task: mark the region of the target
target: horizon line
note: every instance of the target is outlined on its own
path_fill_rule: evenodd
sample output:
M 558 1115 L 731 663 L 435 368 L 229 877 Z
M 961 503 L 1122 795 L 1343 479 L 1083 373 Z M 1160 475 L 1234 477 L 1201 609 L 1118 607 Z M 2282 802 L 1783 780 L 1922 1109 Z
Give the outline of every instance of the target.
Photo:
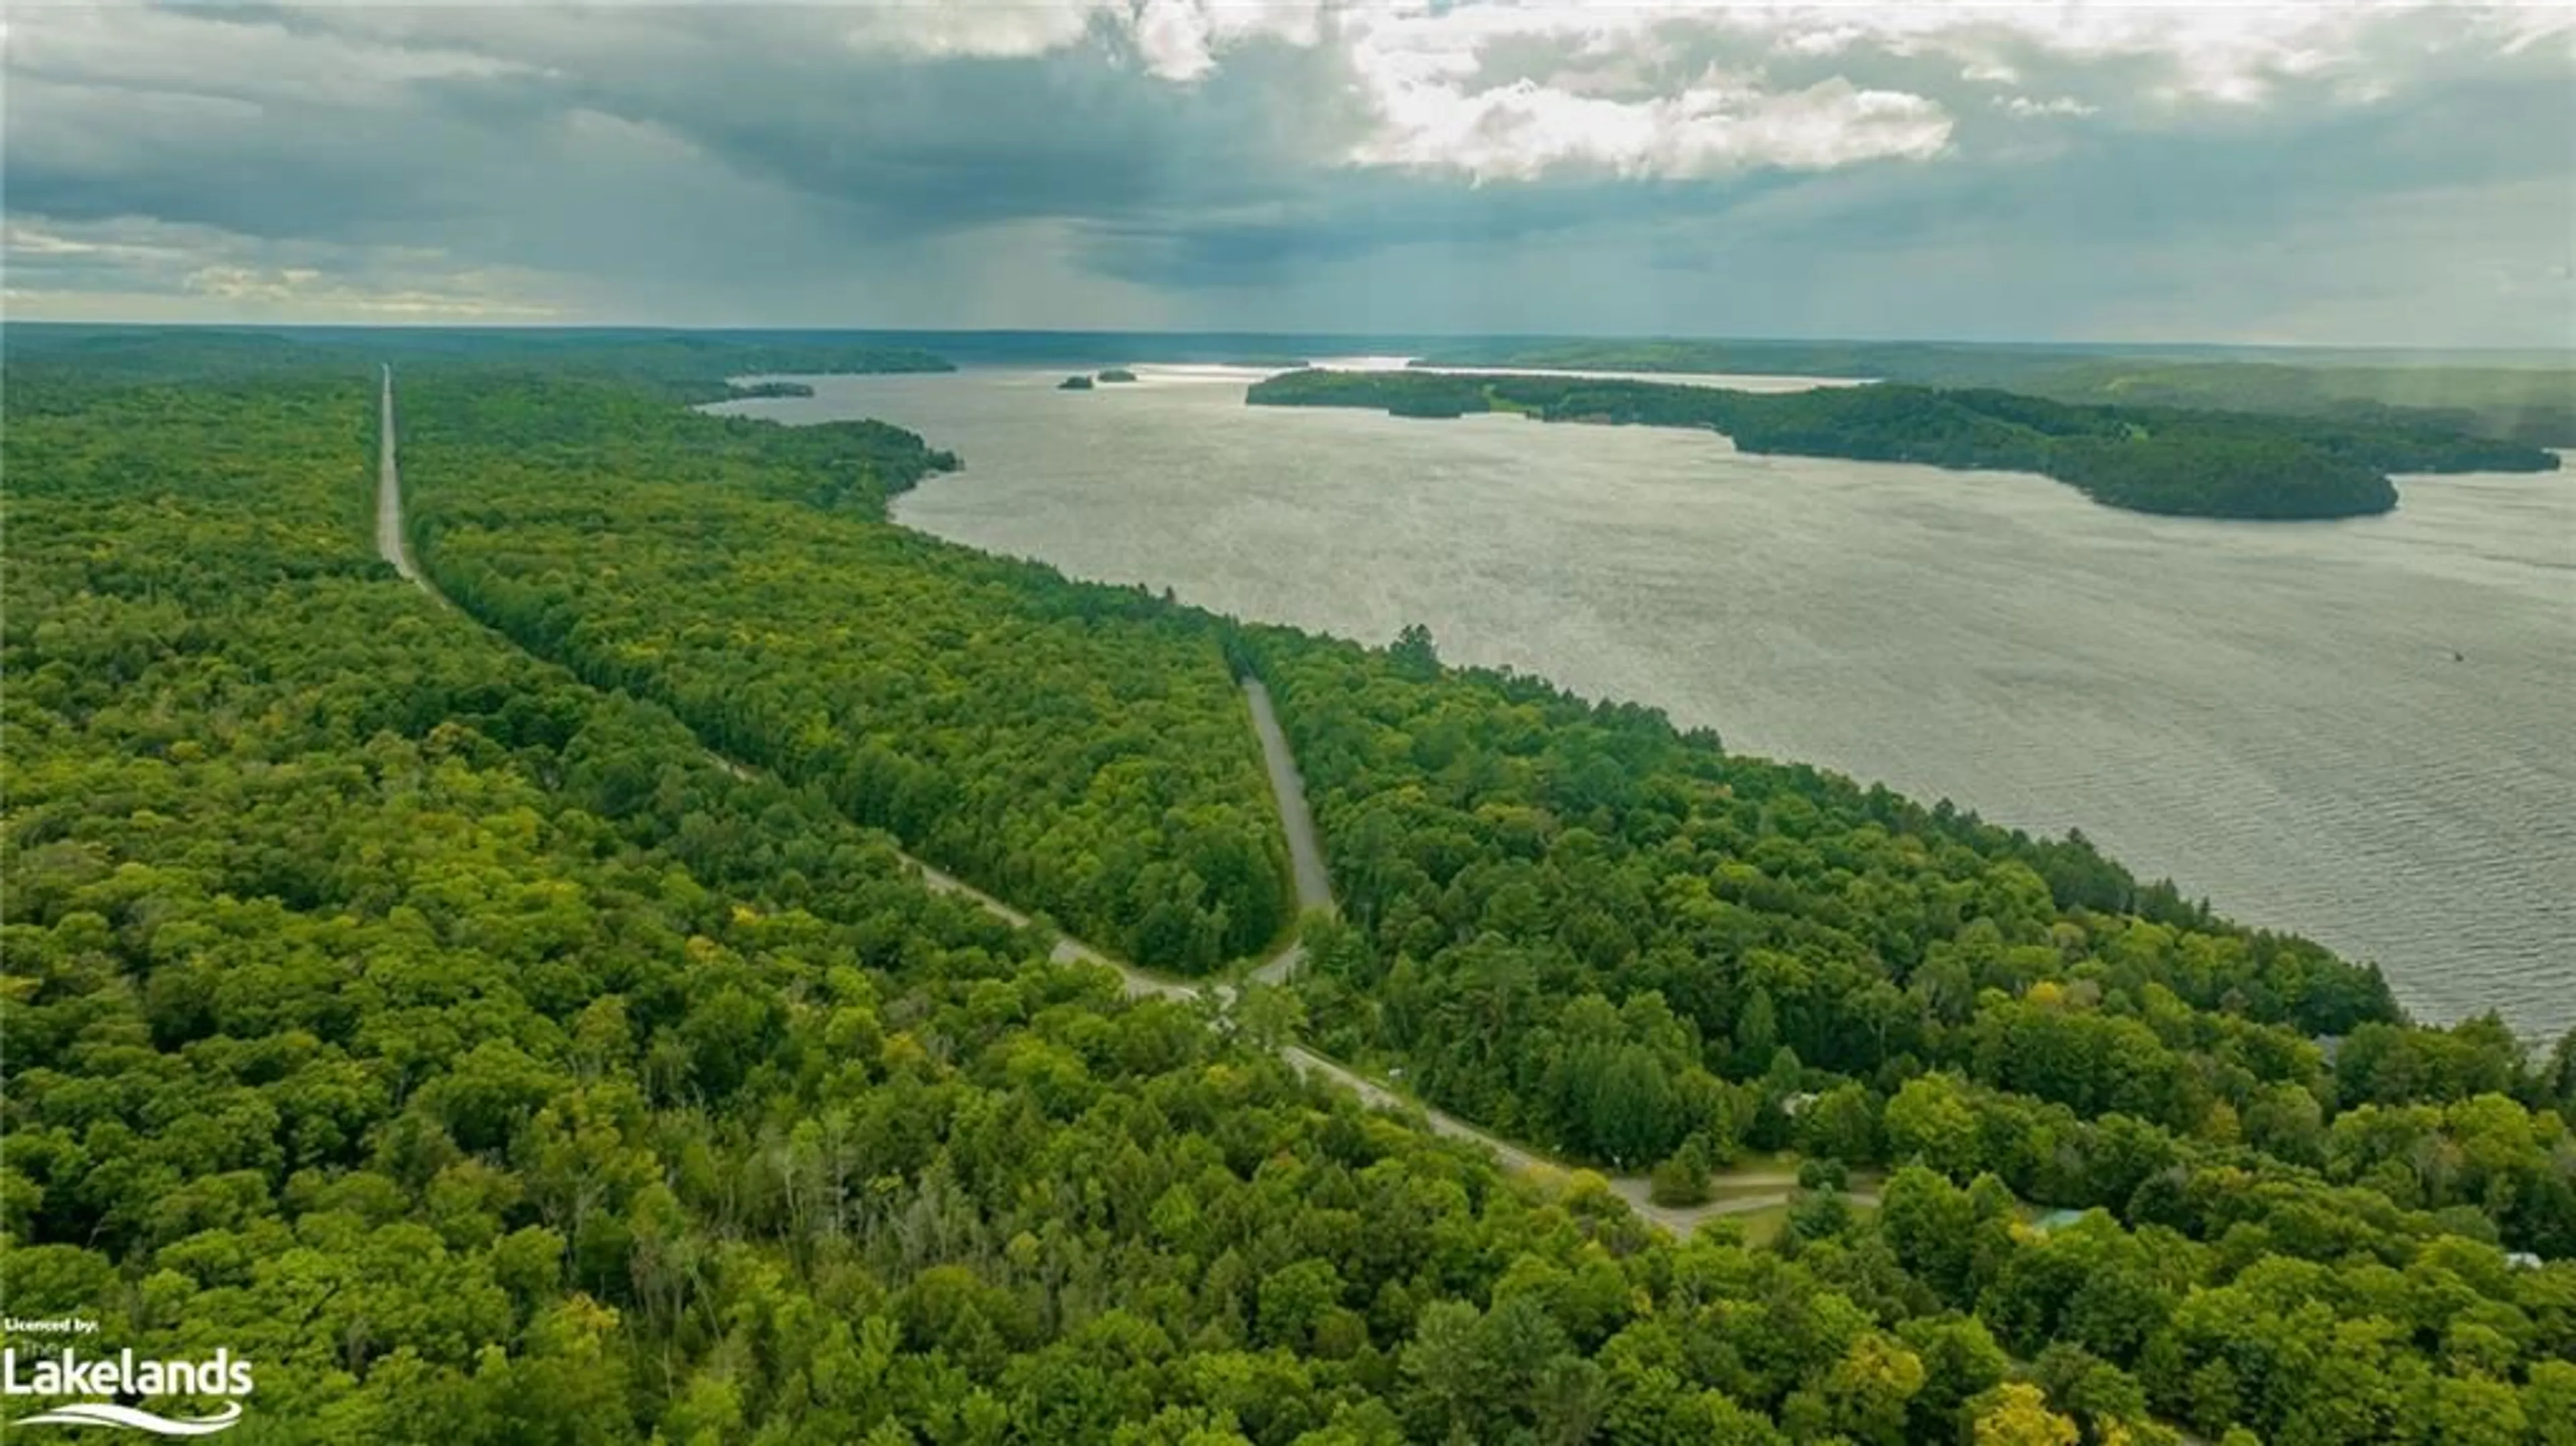
M 1009 336 L 1114 337 L 1248 337 L 1286 339 L 1681 343 L 1774 346 L 1902 346 L 2037 350 L 2113 350 L 2182 349 L 2224 351 L 2535 355 L 2562 356 L 2576 364 L 2576 346 L 2435 343 L 2155 340 L 2010 339 L 1924 336 L 1762 336 L 1709 333 L 1600 331 L 1470 331 L 1427 329 L 1273 331 L 1259 328 L 977 327 L 617 322 L 136 320 L 0 317 L 0 334 L 11 328 L 234 332 L 403 332 L 722 334 L 1001 337 Z

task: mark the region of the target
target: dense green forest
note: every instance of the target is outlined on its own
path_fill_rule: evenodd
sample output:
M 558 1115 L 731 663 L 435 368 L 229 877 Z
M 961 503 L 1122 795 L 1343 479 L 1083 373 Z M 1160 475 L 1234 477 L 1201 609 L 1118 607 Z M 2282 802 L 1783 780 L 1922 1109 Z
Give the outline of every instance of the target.
M 2401 1442 L 2568 1446 L 2576 1424 L 2576 1036 L 2536 1061 L 2490 1020 L 2428 1030 L 2402 1020 L 2377 977 L 2299 941 L 2242 931 L 2070 840 L 2031 839 L 1512 676 L 1448 669 L 1419 629 L 1379 650 L 1224 619 L 917 538 L 881 521 L 884 498 L 954 460 L 877 423 L 793 429 L 674 406 L 720 381 L 454 357 L 402 373 L 403 455 L 422 557 L 471 618 L 404 585 L 368 551 L 374 378 L 324 368 L 13 363 L 6 397 L 5 826 L 0 832 L 0 1282 L 11 1315 L 89 1314 L 137 1350 L 230 1348 L 263 1364 L 241 1441 L 1061 1443 L 1799 1443 Z M 1867 1170 L 1875 1209 L 1819 1187 L 1758 1247 L 1730 1222 L 1666 1241 L 1585 1175 L 1522 1178 L 1290 1073 L 1246 1007 L 1124 999 L 1109 971 L 1044 963 L 1049 941 L 919 887 L 879 826 L 1121 946 L 1244 928 L 1211 876 L 1284 910 L 1277 839 L 1229 668 L 1268 679 L 1308 777 L 1347 923 L 1310 926 L 1306 1038 L 1538 1144 L 1607 1164 L 1799 1150 L 1815 1183 Z M 2028 1223 L 2043 1205 L 2103 1207 L 2064 1228 Z
M 2380 978 L 2301 940 L 2239 929 L 2105 861 L 2080 839 L 2037 840 L 1813 770 L 1727 754 L 1708 735 L 1680 736 L 1651 710 L 1587 704 L 1525 677 L 1441 670 L 1425 635 L 1382 653 L 1256 628 L 1240 642 L 1278 699 L 1307 780 L 1349 924 L 1320 930 L 1305 991 L 1321 1045 L 1342 1055 L 1401 1063 L 1429 1098 L 1513 1135 L 1631 1168 L 1689 1149 L 1710 1161 L 1791 1144 L 1859 1166 L 1929 1158 L 1965 1181 L 1992 1170 L 2024 1200 L 2188 1225 L 2174 1194 L 2200 1168 L 2252 1171 L 2267 1180 L 2365 1186 L 2408 1209 L 2468 1211 L 2452 1223 L 2551 1255 L 2576 1254 L 2576 1146 L 2563 1125 L 2576 1039 L 2538 1067 L 2491 1017 L 2442 1032 L 2405 1027 Z M 1920 1131 L 1934 1117 L 1964 1133 L 1934 1147 Z M 2468 1144 L 2492 1122 L 2504 1136 Z
M 955 460 L 882 423 L 788 429 L 748 418 L 711 419 L 591 383 L 473 371 L 418 371 L 404 384 L 404 467 L 419 559 L 451 597 L 532 650 L 567 663 L 587 680 L 659 699 L 727 754 L 821 786 L 857 819 L 893 830 L 930 860 L 1148 966 L 1197 975 L 1274 942 L 1290 923 L 1285 851 L 1241 700 L 1218 648 L 1203 630 L 1150 621 L 1133 598 L 1082 588 L 878 523 L 886 495 Z
M 2145 512 L 2266 519 L 2315 519 L 2385 512 L 2397 503 L 2387 472 L 2546 471 L 2559 465 L 2552 452 L 2414 423 L 2320 420 L 2138 407 L 2074 406 L 1993 390 L 1936 390 L 1895 383 L 1766 394 L 1697 386 L 1580 378 L 1306 370 L 1263 380 L 1247 390 L 1253 405 L 1381 407 L 1397 416 L 1436 418 L 1491 411 L 1517 412 L 1544 420 L 1704 428 L 1724 433 L 1743 451 L 2038 472 L 2068 483 L 2099 502 Z
M 1045 941 L 910 883 L 887 846 L 814 791 L 733 778 L 659 706 L 588 688 L 427 601 L 365 551 L 371 388 L 364 379 L 116 390 L 13 373 L 8 405 L 6 1100 L 0 1144 L 0 1276 L 11 1315 L 86 1314 L 138 1351 L 228 1349 L 259 1364 L 244 1442 L 1386 1442 L 1536 1431 L 1541 1423 L 1740 1419 L 1748 1442 L 1778 1438 L 1709 1387 L 1657 1370 L 1661 1321 L 1613 1354 L 1611 1339 L 1685 1297 L 1615 1201 L 1542 1201 L 1474 1158 L 1311 1090 L 1174 1003 L 1122 1001 L 1109 973 L 1045 965 Z M 1696 1269 L 1756 1272 L 1785 1321 L 1840 1310 L 1806 1354 L 1820 1383 L 1855 1342 L 1896 1339 L 1806 1271 L 1712 1244 Z M 1981 1392 L 2000 1374 L 1972 1360 L 1942 1388 Z
M 2400 361 L 2385 354 L 2312 353 L 2297 360 L 2199 354 L 2208 349 L 2063 349 L 2044 346 L 1983 346 L 1949 343 L 1498 338 L 1433 344 L 1418 366 L 1476 366 L 1604 371 L 1770 374 L 1870 379 L 1937 387 L 2002 389 L 2063 402 L 2245 411 L 2441 427 L 2543 447 L 2576 447 L 2576 374 L 2562 354 L 2555 365 L 2508 366 L 2471 358 Z

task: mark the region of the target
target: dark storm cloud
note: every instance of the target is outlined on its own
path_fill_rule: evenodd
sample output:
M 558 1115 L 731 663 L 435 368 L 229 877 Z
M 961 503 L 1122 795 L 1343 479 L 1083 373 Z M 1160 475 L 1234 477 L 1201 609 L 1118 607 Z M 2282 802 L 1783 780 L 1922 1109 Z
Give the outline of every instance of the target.
M 1541 244 L 1562 233 L 1612 226 L 1713 221 L 1757 198 L 1798 184 L 1788 173 L 1766 172 L 1718 180 L 1688 182 L 1549 180 L 1498 190 L 1448 180 L 1324 173 L 1308 178 L 1297 203 L 1266 219 L 1207 218 L 1184 213 L 1089 227 L 1084 251 L 1090 263 L 1109 274 L 1180 288 L 1245 286 L 1366 256 L 1382 248 L 1433 245 L 1454 249 Z
M 778 187 L 875 236 L 940 232 L 1030 217 L 1114 218 L 1253 203 L 1337 141 L 1331 118 L 1283 110 L 1279 96 L 1340 83 L 1327 55 L 1272 46 L 1238 56 L 1207 84 L 1182 89 L 1147 76 L 1105 42 L 1036 57 L 923 60 L 848 52 L 809 9 L 716 16 L 653 10 L 603 36 L 591 26 L 473 12 L 392 32 L 412 46 L 489 60 L 485 70 L 400 77 L 361 99 L 253 68 L 210 82 L 102 75 L 90 53 L 55 62 L 40 42 L 11 64 L 11 201 L 23 211 L 74 220 L 139 215 L 198 222 L 256 236 L 373 240 L 397 230 L 519 210 L 533 179 L 584 186 L 608 142 L 580 131 L 579 116 L 612 117 L 668 141 L 672 160 Z M 379 16 L 269 9 L 189 15 L 220 76 L 224 52 L 326 67 L 384 27 Z M 295 37 L 295 46 L 257 44 L 261 32 Z
M 1913 10 L 1874 30 L 1832 10 L 1814 24 L 1477 5 L 1437 18 L 1352 3 L 1310 20 L 1182 7 L 1179 39 L 1123 8 L 1036 1 L 1010 7 L 469 7 L 28 12 L 12 16 L 5 109 L 12 306 L 150 293 L 273 302 L 442 286 L 601 319 L 1003 323 L 1096 314 L 1220 326 L 1290 296 L 1310 326 L 1427 325 L 1479 325 L 1480 297 L 1585 272 L 1568 324 L 1648 316 L 1663 330 L 1794 324 L 1847 300 L 1880 296 L 1937 327 L 1946 290 L 1954 326 L 2073 333 L 2153 300 L 2185 330 L 2225 328 L 2281 274 L 2230 254 L 2324 244 L 2302 317 L 2387 275 L 2424 283 L 2464 264 L 2511 273 L 2448 314 L 2529 331 L 2563 289 L 2571 110 L 2565 33 L 2505 38 L 2441 10 L 2244 38 L 2196 11 L 2171 43 L 2139 37 L 2134 8 L 2094 23 L 2025 15 L 1926 28 Z M 1993 279 L 2042 276 L 2046 311 Z

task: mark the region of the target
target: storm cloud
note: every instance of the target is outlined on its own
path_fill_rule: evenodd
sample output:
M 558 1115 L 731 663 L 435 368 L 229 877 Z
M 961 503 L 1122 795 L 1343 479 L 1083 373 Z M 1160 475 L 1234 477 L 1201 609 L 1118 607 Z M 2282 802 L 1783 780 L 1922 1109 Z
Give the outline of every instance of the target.
M 1482 330 L 2568 345 L 2576 242 L 2576 25 L 2565 6 L 2025 7 L 1377 0 L 1014 0 L 1007 4 L 13 7 L 5 37 L 6 310 L 14 318 L 534 321 L 853 326 L 1109 326 L 1424 332 Z

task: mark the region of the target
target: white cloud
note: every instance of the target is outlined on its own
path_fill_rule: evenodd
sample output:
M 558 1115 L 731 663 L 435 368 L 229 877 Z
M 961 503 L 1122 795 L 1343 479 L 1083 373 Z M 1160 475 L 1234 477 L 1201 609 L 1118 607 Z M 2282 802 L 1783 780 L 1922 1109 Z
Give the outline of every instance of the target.
M 2016 95 L 1994 97 L 1995 106 L 2018 118 L 2032 118 L 2052 116 L 2083 116 L 2097 113 L 2097 108 L 2065 95 L 2044 101 L 2034 100 L 2027 96 Z
M 535 299 L 540 279 L 503 268 L 463 266 L 435 247 L 355 248 L 267 242 L 214 228 L 128 217 L 102 221 L 34 223 L 16 218 L 0 229 L 0 271 L 6 271 L 9 312 L 24 319 L 218 320 L 244 318 L 290 322 L 319 320 L 536 321 L 560 315 L 559 307 Z
M 1150 73 L 1172 81 L 1193 81 L 1203 76 L 1216 66 L 1205 9 L 1187 0 L 1144 0 L 1134 19 L 1135 41 Z
M 954 0 L 950 3 L 925 3 L 921 0 L 874 0 L 850 6 L 846 40 L 857 49 L 923 57 L 1027 58 L 1077 46 L 1102 29 L 1127 36 L 1150 75 L 1174 83 L 1196 82 L 1217 68 L 1221 52 L 1254 40 L 1273 39 L 1311 48 L 1322 40 L 1323 0 Z
M 335 278 L 314 267 L 208 266 L 189 273 L 182 287 L 186 293 L 223 303 L 226 312 L 248 311 L 290 315 L 351 316 L 370 319 L 471 321 L 544 319 L 559 314 L 554 306 L 503 296 L 473 287 L 474 276 L 458 277 L 459 285 L 444 288 L 410 287 L 374 288 Z
M 2439 0 L 2309 0 L 2256 4 L 2143 4 L 2125 0 L 2067 0 L 2054 4 L 1931 4 L 1782 3 L 1778 0 L 1652 0 L 1648 3 L 1584 4 L 1559 0 L 1287 0 L 1044 0 L 1040 3 L 871 6 L 869 37 L 941 53 L 1032 54 L 1077 43 L 1098 23 L 1130 34 L 1151 73 L 1172 81 L 1195 82 L 1222 65 L 1228 48 L 1259 37 L 1304 46 L 1339 45 L 1375 93 L 1473 77 L 1487 48 L 1512 40 L 1560 40 L 1573 58 L 1601 63 L 1653 53 L 1672 34 L 1723 35 L 1746 41 L 1758 54 L 1811 59 L 1874 50 L 1901 55 L 1932 53 L 1956 58 L 1970 81 L 2016 83 L 2032 57 L 2077 65 L 2143 59 L 2162 65 L 2168 78 L 2153 98 L 2165 102 L 2261 102 L 2282 78 L 2351 70 L 2350 89 L 2373 93 L 2402 70 L 2404 55 L 2372 51 L 2371 38 L 2396 24 L 2435 13 L 2464 37 L 2507 51 L 2561 40 L 2576 28 L 2576 7 L 2550 0 L 2466 7 Z
M 1839 78 L 1796 89 L 1771 89 L 1757 72 L 1731 74 L 1708 68 L 1678 90 L 1623 100 L 1599 91 L 1630 88 L 1659 52 L 1657 28 L 1679 12 L 1648 7 L 1596 8 L 1487 4 L 1434 13 L 1421 7 L 1391 7 L 1344 18 L 1350 66 L 1377 124 L 1344 158 L 1353 165 L 1453 171 L 1482 180 L 1530 180 L 1560 169 L 1591 169 L 1631 178 L 1690 179 L 1757 166 L 1816 169 L 1887 157 L 1925 158 L 1939 153 L 1950 136 L 1950 120 L 1937 104 L 1918 95 L 1857 87 Z M 1563 67 L 1545 83 L 1526 77 L 1480 84 L 1485 53 L 1503 41 L 1550 39 L 1563 46 Z
M 417 81 L 526 71 L 526 65 L 461 48 L 431 45 L 391 46 L 338 35 L 296 32 L 269 24 L 228 20 L 221 12 L 175 12 L 103 6 L 50 6 L 7 31 L 8 65 L 12 73 L 40 75 L 64 84 L 109 83 L 122 89 L 214 100 L 246 96 L 319 104 L 357 104 L 392 87 Z
M 95 236 L 87 238 L 64 234 L 60 231 L 15 221 L 0 226 L 0 254 L 18 262 L 64 259 L 131 264 L 156 264 L 187 256 L 190 248 L 180 244 Z
M 1356 0 L 1336 6 L 1318 41 L 1338 46 L 1377 127 L 1344 156 L 1353 165 L 1449 170 L 1485 180 L 1527 180 L 1560 167 L 1591 165 L 1621 176 L 1675 178 L 1764 165 L 1815 170 L 1882 158 L 1923 159 L 1943 152 L 1952 130 L 1936 99 L 1844 79 L 1796 88 L 1769 84 L 1767 66 L 1879 57 L 1948 56 L 1967 80 L 2018 85 L 2037 69 L 2069 77 L 2098 67 L 2146 65 L 2156 81 L 2124 97 L 2014 96 L 1997 106 L 2020 120 L 2097 114 L 2106 98 L 2167 111 L 2212 103 L 2261 104 L 2282 81 L 2326 74 L 2356 103 L 2385 94 L 2405 54 L 2372 43 L 2389 26 L 2439 9 L 2468 42 L 2509 48 L 2567 30 L 2573 11 L 2563 5 L 2466 12 L 2404 0 L 2261 5 L 2088 3 L 2046 5 L 1763 3 L 1758 0 L 1665 0 L 1655 4 L 1583 5 L 1557 0 L 1473 0 L 1436 8 L 1425 0 Z M 1203 31 L 1166 28 L 1210 8 L 1194 0 L 1149 0 L 1136 22 L 1157 73 L 1195 80 L 1224 62 Z M 1739 73 L 1714 86 L 1705 75 L 1626 98 L 1681 41 L 1725 41 L 1741 58 Z M 1551 44 L 1562 58 L 1555 74 L 1486 76 L 1488 59 L 1508 45 Z
M 846 38 L 854 49 L 894 51 L 924 57 L 961 56 L 1004 58 L 1035 56 L 1075 44 L 1084 38 L 1096 18 L 1113 21 L 1133 17 L 1129 7 L 1111 0 L 1012 0 L 1008 3 L 923 4 L 894 2 L 861 4 L 848 8 Z
M 1377 96 L 1382 126 L 1349 157 L 1356 164 L 1455 170 L 1483 180 L 1532 180 L 1559 168 L 1594 168 L 1633 178 L 1697 178 L 1757 165 L 1816 170 L 1881 157 L 1925 158 L 1939 153 L 1950 136 L 1951 120 L 1939 106 L 1917 95 L 1857 88 L 1839 79 L 1780 94 L 1714 74 L 1671 97 L 1631 102 L 1581 95 L 1527 81 L 1476 91 L 1437 81 L 1392 83 Z
M 2447 0 L 2286 0 L 2282 3 L 2136 3 L 2132 0 L 2065 0 L 2052 4 L 1935 4 L 1771 3 L 1767 0 L 1665 0 L 1652 4 L 1586 7 L 1541 0 L 1487 0 L 1473 9 L 1492 12 L 1473 27 L 1484 34 L 1618 34 L 1673 27 L 1741 35 L 1784 55 L 1842 55 L 1868 47 L 1903 54 L 1942 54 L 1963 62 L 1970 80 L 2002 80 L 2018 75 L 2017 54 L 2080 62 L 2145 58 L 2166 64 L 2175 95 L 2207 100 L 2253 101 L 2268 93 L 2272 79 L 2355 63 L 2369 55 L 2371 37 L 2396 24 L 2433 15 L 2468 38 L 2510 50 L 2576 31 L 2576 8 L 2551 0 L 2487 6 L 2458 5 Z M 2369 63 L 2402 68 L 2403 56 L 2374 56 Z

